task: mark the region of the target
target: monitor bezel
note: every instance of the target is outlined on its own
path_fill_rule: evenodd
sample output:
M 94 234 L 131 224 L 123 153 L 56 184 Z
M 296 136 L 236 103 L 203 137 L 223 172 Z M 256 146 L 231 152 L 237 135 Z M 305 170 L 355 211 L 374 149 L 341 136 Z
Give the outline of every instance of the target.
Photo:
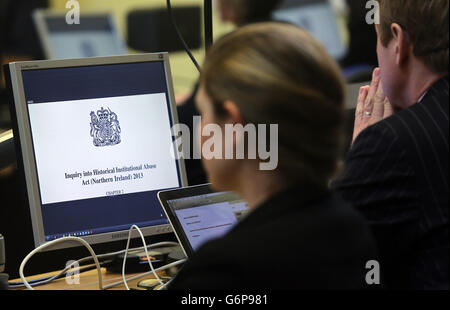
M 41 200 L 32 139 L 32 134 L 22 77 L 22 71 L 33 70 L 63 68 L 121 64 L 151 62 L 163 62 L 165 70 L 167 87 L 169 95 L 169 105 L 171 110 L 172 124 L 178 124 L 179 122 L 168 53 L 145 54 L 118 56 L 77 59 L 16 62 L 9 64 L 10 81 L 13 94 L 14 102 L 14 135 L 19 152 L 20 160 L 23 164 L 23 170 L 32 224 L 35 247 L 38 247 L 46 243 L 43 224 Z M 112 232 L 80 237 L 90 244 L 97 244 L 106 243 L 128 239 L 128 230 L 121 230 Z M 160 235 L 173 232 L 170 223 L 162 225 L 141 228 L 144 236 Z M 187 187 L 187 178 L 184 159 L 180 158 L 177 165 L 179 171 L 181 183 L 180 187 Z M 45 250 L 47 251 L 73 247 L 77 245 L 68 243 L 57 245 Z M 138 237 L 137 232 L 133 232 L 132 238 Z
M 57 58 L 52 47 L 50 38 L 51 34 L 47 25 L 46 18 L 60 18 L 65 20 L 67 12 L 54 10 L 44 9 L 37 9 L 33 11 L 32 16 L 39 38 L 42 48 L 46 58 L 51 60 L 58 59 L 63 59 L 61 58 Z M 123 37 L 118 30 L 115 20 L 110 12 L 103 12 L 99 11 L 97 12 L 83 12 L 83 18 L 103 18 L 107 19 L 109 24 L 111 28 L 111 32 L 115 39 L 117 47 L 123 50 L 123 54 L 127 54 L 127 46 Z M 111 56 L 121 56 L 119 55 L 108 55 Z

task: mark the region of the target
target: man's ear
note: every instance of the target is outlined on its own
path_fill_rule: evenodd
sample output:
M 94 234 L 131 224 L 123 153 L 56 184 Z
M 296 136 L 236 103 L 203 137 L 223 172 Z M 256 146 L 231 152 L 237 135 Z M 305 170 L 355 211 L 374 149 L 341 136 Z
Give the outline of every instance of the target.
M 226 102 L 225 100 L 223 107 L 226 113 L 225 122 L 233 124 L 236 124 L 243 123 L 243 118 L 240 111 L 238 107 L 233 101 L 227 100 Z
M 391 26 L 391 31 L 393 36 L 393 40 L 395 45 L 395 57 L 396 57 L 395 61 L 398 67 L 402 67 L 408 59 L 413 51 L 413 48 L 407 34 L 399 24 L 393 23 Z

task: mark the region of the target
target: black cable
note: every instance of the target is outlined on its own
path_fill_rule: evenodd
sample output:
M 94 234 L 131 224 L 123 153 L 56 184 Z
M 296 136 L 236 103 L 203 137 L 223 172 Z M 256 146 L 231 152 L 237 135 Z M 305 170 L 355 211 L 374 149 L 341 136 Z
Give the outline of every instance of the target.
M 167 0 L 167 7 L 170 19 L 175 30 L 187 53 L 191 59 L 198 70 L 201 73 L 201 69 L 198 63 L 192 53 L 189 47 L 185 41 L 178 27 L 175 17 L 174 17 L 170 0 Z
M 212 0 L 204 0 L 204 23 L 205 27 L 204 31 L 205 39 L 205 50 L 208 51 L 208 49 L 212 46 L 213 42 L 213 28 L 212 7 Z

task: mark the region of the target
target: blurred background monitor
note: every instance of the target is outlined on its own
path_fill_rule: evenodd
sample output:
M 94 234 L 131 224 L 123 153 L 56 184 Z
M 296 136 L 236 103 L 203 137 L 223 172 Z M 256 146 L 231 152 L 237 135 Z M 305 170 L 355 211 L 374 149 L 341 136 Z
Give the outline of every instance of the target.
M 111 14 L 107 13 L 82 13 L 80 19 L 80 24 L 68 24 L 66 21 L 66 11 L 61 13 L 38 9 L 33 13 L 33 17 L 43 50 L 47 59 L 56 59 L 79 58 L 106 56 L 115 56 L 127 54 L 127 49 L 123 39 L 117 30 L 114 20 Z
M 272 14 L 275 20 L 288 22 L 299 26 L 311 32 L 321 43 L 325 45 L 328 51 L 335 59 L 340 60 L 347 54 L 347 46 L 344 39 L 339 25 L 338 18 L 330 1 L 328 0 L 285 0 L 280 8 Z

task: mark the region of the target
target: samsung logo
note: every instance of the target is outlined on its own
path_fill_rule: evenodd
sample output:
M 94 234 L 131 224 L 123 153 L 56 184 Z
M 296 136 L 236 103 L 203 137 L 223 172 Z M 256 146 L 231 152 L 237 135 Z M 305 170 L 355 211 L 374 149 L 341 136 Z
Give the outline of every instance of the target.
M 122 233 L 112 234 L 111 238 L 113 239 L 117 239 L 126 238 L 128 237 L 128 233 L 126 232 L 124 233 Z
M 26 69 L 32 69 L 39 68 L 39 66 L 37 65 L 23 65 L 25 66 L 21 66 L 22 71 L 23 70 Z

